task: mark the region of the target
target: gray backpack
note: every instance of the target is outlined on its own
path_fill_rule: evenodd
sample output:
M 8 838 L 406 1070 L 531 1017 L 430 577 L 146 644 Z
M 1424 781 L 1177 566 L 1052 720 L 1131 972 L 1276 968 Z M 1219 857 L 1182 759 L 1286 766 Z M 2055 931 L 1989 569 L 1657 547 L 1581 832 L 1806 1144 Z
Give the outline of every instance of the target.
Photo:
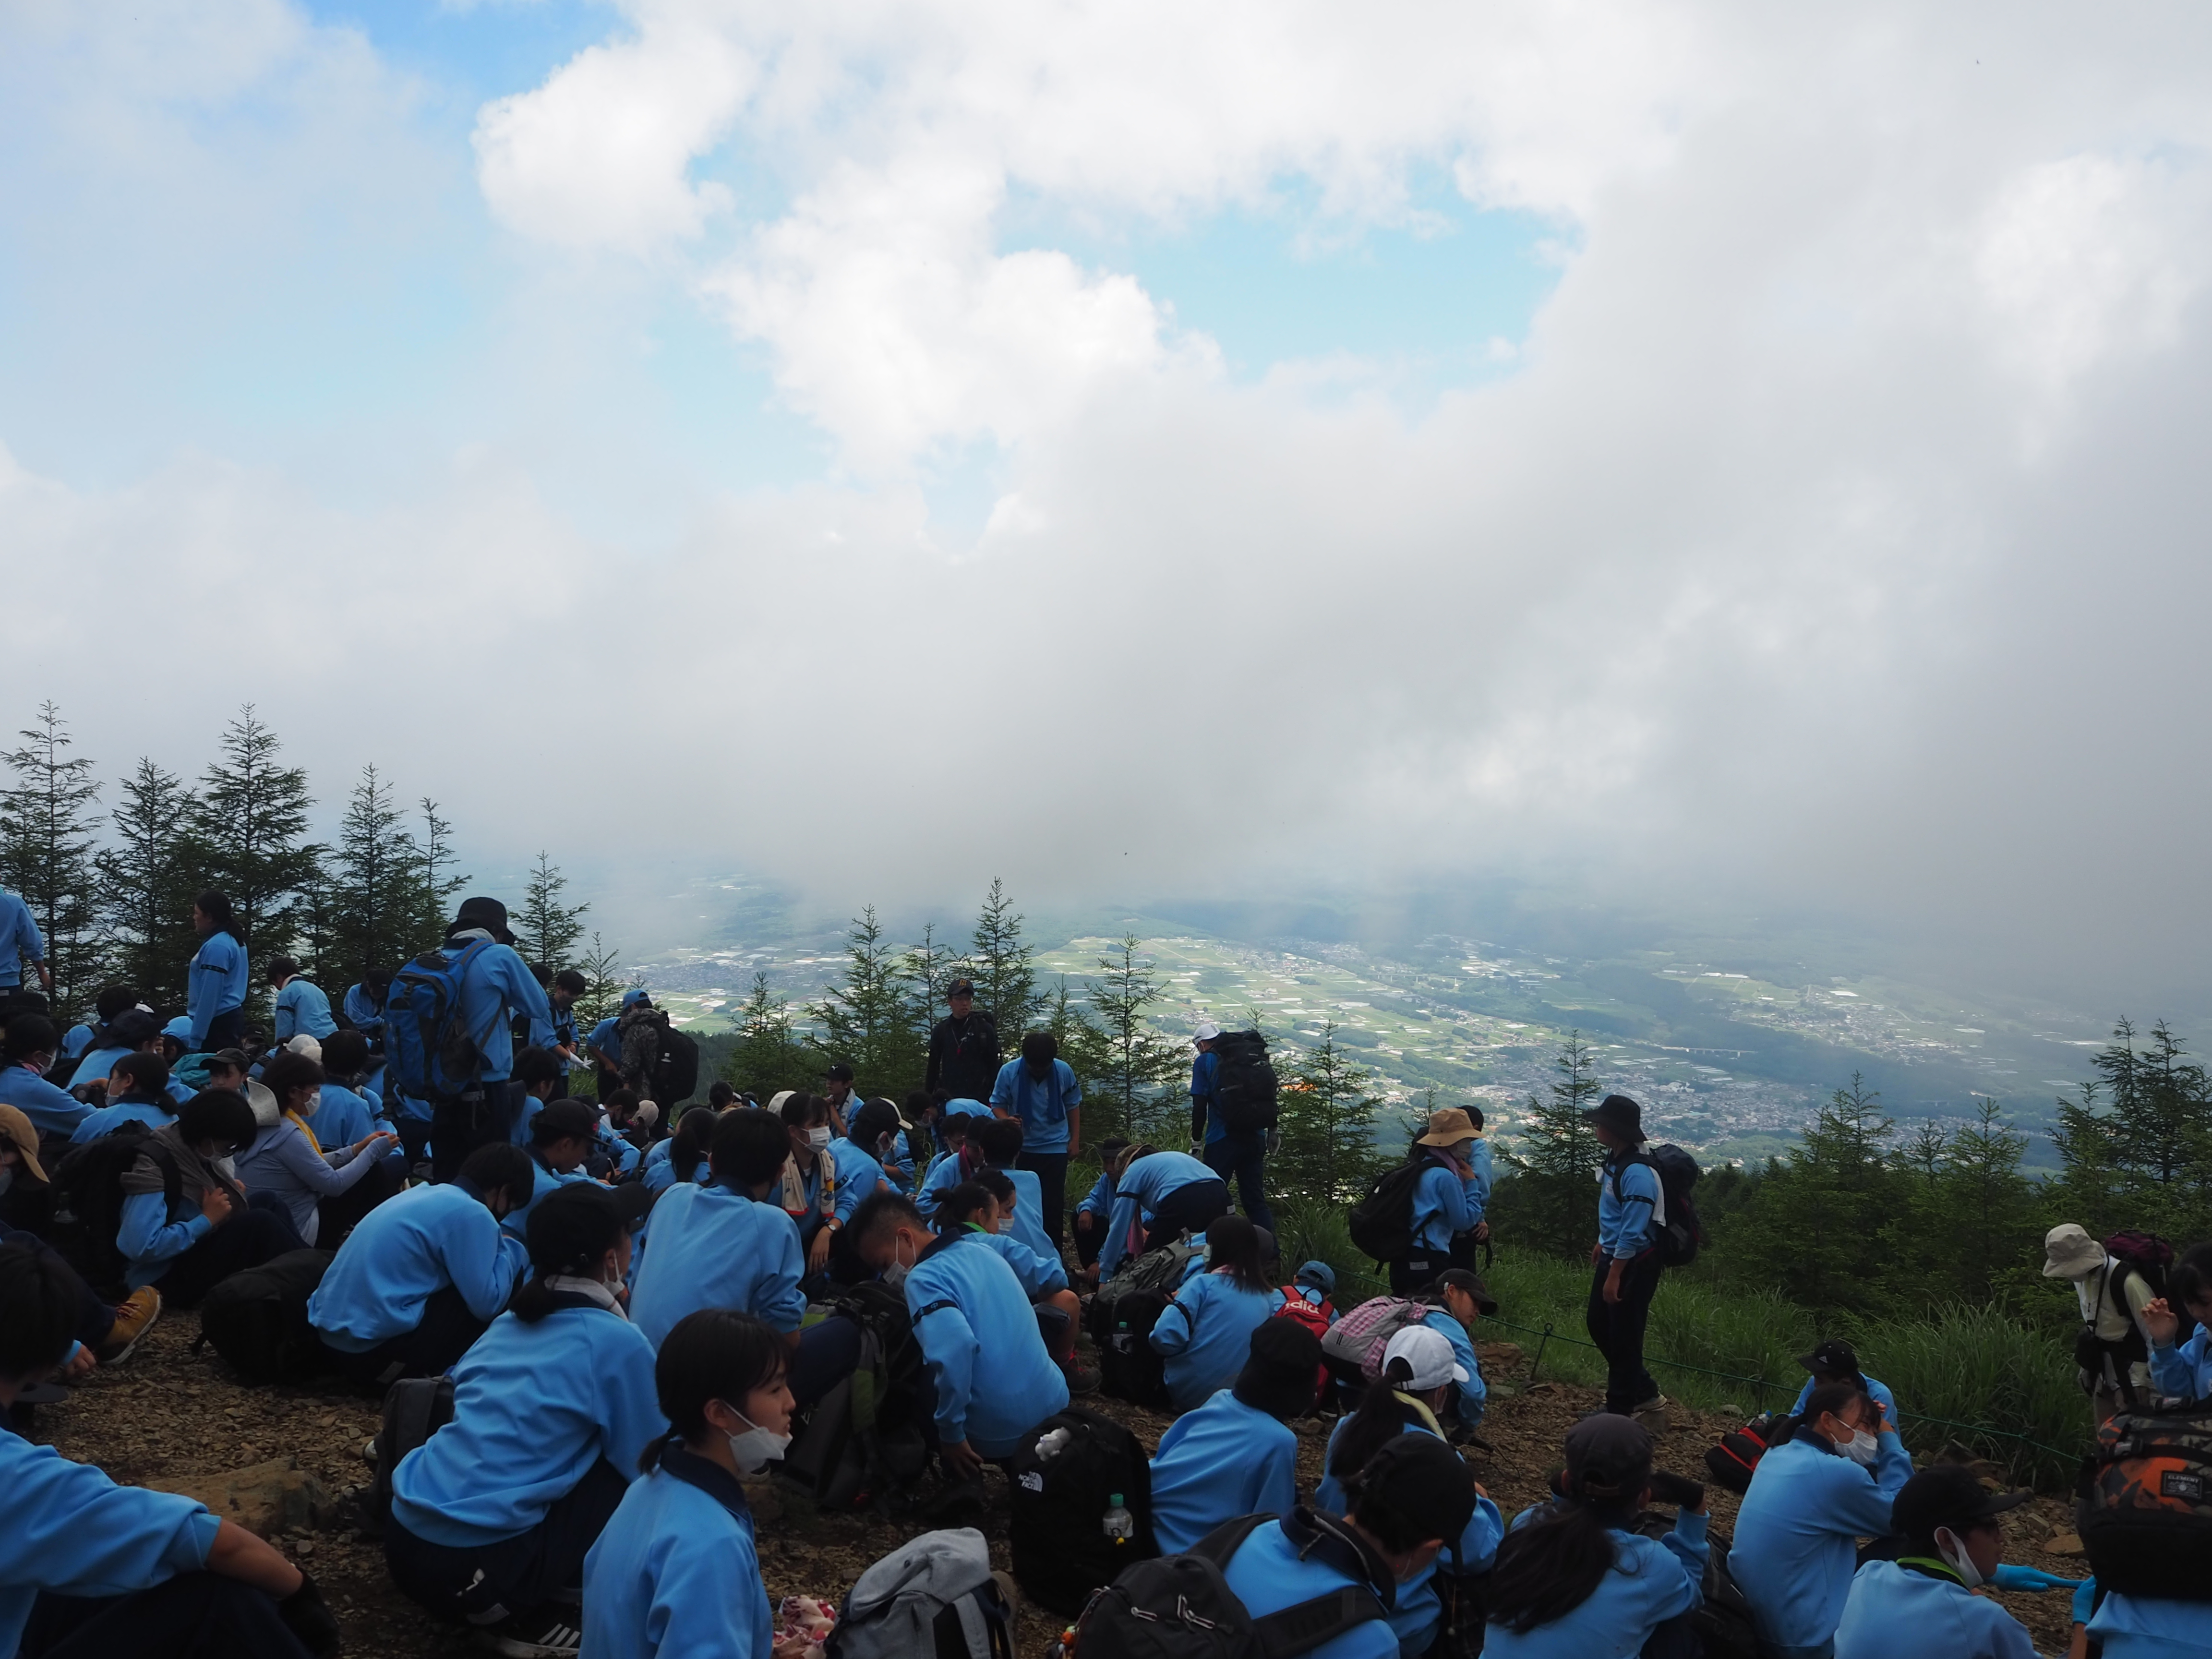
M 988 1544 L 979 1530 L 963 1528 L 925 1533 L 871 1565 L 853 1585 L 826 1645 L 830 1659 L 1012 1659 L 1012 1609 L 992 1572 Z

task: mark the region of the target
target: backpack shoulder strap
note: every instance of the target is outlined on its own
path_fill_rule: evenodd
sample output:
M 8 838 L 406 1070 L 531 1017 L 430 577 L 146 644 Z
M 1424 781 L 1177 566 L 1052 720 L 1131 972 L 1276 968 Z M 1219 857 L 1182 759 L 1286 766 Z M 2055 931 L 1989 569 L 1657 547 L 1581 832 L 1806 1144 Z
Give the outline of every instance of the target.
M 1370 1622 L 1386 1619 L 1385 1610 L 1371 1590 L 1364 1585 L 1348 1584 L 1254 1620 L 1254 1637 L 1266 1659 L 1292 1659 Z
M 1238 1550 L 1254 1531 L 1276 1516 L 1262 1513 L 1237 1517 L 1222 1523 L 1199 1540 L 1186 1553 L 1206 1560 L 1224 1570 Z

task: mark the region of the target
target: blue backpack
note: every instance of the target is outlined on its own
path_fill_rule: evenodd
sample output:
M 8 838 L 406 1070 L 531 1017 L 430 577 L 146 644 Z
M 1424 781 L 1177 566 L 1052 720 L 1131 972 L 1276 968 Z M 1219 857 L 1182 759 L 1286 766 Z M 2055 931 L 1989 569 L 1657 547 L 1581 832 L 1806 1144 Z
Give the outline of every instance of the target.
M 422 1103 L 459 1097 L 479 1085 L 484 1062 L 483 1036 L 469 1031 L 461 1015 L 461 987 L 469 967 L 490 945 L 478 938 L 453 953 L 433 949 L 409 963 L 392 977 L 386 1005 L 386 1058 L 389 1088 Z

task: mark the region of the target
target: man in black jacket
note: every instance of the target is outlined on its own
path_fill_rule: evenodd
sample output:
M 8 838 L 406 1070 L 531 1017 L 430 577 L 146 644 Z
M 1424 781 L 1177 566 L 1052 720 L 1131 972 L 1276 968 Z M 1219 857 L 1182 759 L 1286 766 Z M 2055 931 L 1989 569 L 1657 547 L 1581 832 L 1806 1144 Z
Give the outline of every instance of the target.
M 1002 1062 L 999 1040 L 992 1014 L 974 1008 L 974 986 L 963 977 L 954 981 L 946 990 L 950 1016 L 938 1022 L 932 1032 L 925 1086 L 931 1091 L 943 1090 L 951 1097 L 988 1101 Z

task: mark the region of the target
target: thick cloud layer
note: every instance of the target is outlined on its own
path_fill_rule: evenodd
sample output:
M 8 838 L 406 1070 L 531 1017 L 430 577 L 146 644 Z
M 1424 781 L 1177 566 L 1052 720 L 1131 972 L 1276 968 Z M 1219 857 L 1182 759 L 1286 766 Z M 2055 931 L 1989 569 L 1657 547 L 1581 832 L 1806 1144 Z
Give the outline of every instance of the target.
M 1823 16 L 1718 5 L 1336 7 L 656 3 L 629 4 L 605 41 L 454 122 L 359 39 L 259 7 L 278 67 L 132 58 L 155 107 L 268 99 L 268 77 L 313 66 L 349 89 L 257 135 L 222 130 L 181 190 L 279 143 L 415 179 L 414 208 L 366 211 L 361 248 L 447 190 L 477 191 L 489 330 L 434 396 L 274 449 L 196 423 L 179 388 L 173 447 L 120 482 L 37 465 L 38 431 L 0 431 L 0 534 L 13 571 L 66 576 L 9 606 L 14 695 L 61 699 L 102 754 L 189 744 L 247 695 L 334 775 L 374 757 L 448 801 L 478 847 L 629 848 L 655 871 L 745 866 L 850 900 L 968 895 L 992 873 L 1058 898 L 1529 869 L 1618 893 L 1786 899 L 1919 937 L 1996 977 L 2132 993 L 2198 982 L 2205 592 L 2209 44 L 2194 10 L 1879 7 Z M 1070 222 L 1176 227 L 1303 178 L 1318 192 L 1317 237 L 1418 222 L 1417 172 L 1442 167 L 1471 200 L 1554 220 L 1565 264 L 1511 372 L 1409 410 L 1383 368 L 1337 356 L 1242 381 L 1133 274 L 1000 240 L 1010 201 L 1047 202 Z M 737 489 L 632 433 L 625 354 L 673 306 L 733 340 L 829 447 L 828 471 L 781 487 Z M 46 13 L 9 27 L 60 86 L 24 124 L 133 213 L 149 161 L 69 118 L 112 88 L 112 53 Z M 981 445 L 998 498 L 972 542 L 929 517 L 927 481 Z M 118 657 L 91 592 L 174 629 L 154 669 Z M 104 291 L 140 331 L 153 289 L 115 276 Z M 302 186 L 275 166 L 258 188 L 275 213 Z M 16 175 L 7 190 L 54 220 L 51 199 Z M 55 327 L 87 328 L 56 283 Z

